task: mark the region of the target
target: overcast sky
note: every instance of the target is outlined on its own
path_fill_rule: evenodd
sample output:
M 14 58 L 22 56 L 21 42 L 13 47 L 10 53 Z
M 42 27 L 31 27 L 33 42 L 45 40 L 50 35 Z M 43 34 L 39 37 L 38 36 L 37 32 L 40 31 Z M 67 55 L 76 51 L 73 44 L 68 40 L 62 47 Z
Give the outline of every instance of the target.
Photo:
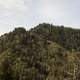
M 0 0 L 0 34 L 2 34 L 6 32 L 10 32 L 9 31 L 14 29 L 14 27 L 18 27 L 18 26 L 22 27 L 22 26 L 27 28 L 25 29 L 30 29 L 30 28 L 35 26 L 36 25 L 40 23 L 47 22 L 45 23 L 50 23 L 54 24 L 59 25 L 71 26 L 75 28 L 80 28 L 80 0 Z

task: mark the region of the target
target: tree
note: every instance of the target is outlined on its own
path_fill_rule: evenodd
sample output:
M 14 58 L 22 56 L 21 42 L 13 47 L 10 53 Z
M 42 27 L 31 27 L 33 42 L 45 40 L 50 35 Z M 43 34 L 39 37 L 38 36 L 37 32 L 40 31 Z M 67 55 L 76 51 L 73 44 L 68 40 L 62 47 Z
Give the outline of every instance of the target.
M 1 66 L 1 69 L 2 75 L 0 75 L 0 79 L 3 80 L 13 80 L 13 72 L 11 64 L 9 59 L 5 59 L 0 66 Z

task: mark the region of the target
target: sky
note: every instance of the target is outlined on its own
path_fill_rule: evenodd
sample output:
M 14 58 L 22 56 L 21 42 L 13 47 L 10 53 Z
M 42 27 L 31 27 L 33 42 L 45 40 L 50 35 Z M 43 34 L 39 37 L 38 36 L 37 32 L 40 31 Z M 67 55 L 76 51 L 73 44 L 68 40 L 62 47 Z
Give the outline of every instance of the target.
M 67 27 L 80 28 L 80 0 L 0 0 L 0 35 L 10 31 L 14 29 L 16 27 L 25 27 L 27 30 L 39 24 L 40 23 L 50 23 L 56 25 L 63 25 Z

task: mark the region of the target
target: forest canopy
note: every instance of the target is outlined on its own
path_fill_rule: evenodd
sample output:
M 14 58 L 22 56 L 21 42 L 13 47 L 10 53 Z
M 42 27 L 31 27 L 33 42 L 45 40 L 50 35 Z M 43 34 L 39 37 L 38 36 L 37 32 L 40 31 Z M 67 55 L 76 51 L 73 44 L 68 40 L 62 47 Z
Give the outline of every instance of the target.
M 40 24 L 33 28 L 28 31 L 23 27 L 19 27 L 14 29 L 12 32 L 6 33 L 0 37 L 0 80 L 80 80 L 80 31 L 79 29 L 75 29 L 69 28 L 62 26 L 56 26 L 51 24 L 43 23 L 44 24 Z

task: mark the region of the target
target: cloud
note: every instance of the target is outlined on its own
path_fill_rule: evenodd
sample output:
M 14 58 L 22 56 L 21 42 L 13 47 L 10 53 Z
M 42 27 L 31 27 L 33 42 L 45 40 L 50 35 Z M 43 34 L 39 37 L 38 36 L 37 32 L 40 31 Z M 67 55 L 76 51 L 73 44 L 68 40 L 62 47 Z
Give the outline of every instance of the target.
M 0 0 L 0 17 L 2 15 L 4 18 L 4 15 L 6 19 L 6 16 L 11 18 L 11 17 L 15 16 L 13 17 L 18 17 L 19 15 L 19 17 L 24 15 L 25 13 L 29 13 L 30 8 L 31 4 L 31 1 L 33 0 Z
M 13 9 L 11 10 L 15 9 L 20 10 L 24 10 L 25 8 L 25 1 L 27 3 L 27 7 L 26 7 L 27 9 L 31 0 L 25 0 L 27 1 L 23 0 L 0 0 L 0 8 L 9 9 L 7 10 Z
M 49 22 L 50 22 L 60 25 L 64 24 L 62 25 L 68 25 L 66 26 L 70 25 L 71 27 L 71 25 L 75 26 L 79 25 L 79 21 L 77 20 L 80 20 L 80 18 L 77 17 L 80 17 L 79 12 L 80 14 L 80 9 L 79 11 L 80 7 L 79 9 L 80 5 L 80 1 L 78 0 L 38 0 L 38 8 L 37 13 L 42 17 L 42 21 L 43 19 L 46 23 L 46 21 Z
M 38 8 L 39 8 L 37 12 L 39 15 L 45 18 L 49 18 L 53 19 L 58 18 L 63 15 L 64 17 L 63 7 L 61 3 L 60 5 L 61 1 L 59 3 L 59 0 L 39 0 L 39 1 L 38 5 L 39 3 Z M 64 0 L 62 0 L 62 1 L 63 1 Z
M 14 23 L 18 24 L 16 23 L 22 23 L 18 21 L 22 20 L 21 21 L 24 19 L 26 18 L 24 17 L 28 17 L 29 13 L 30 13 L 31 5 L 32 0 L 0 0 L 0 22 L 4 21 L 2 22 L 10 24 L 16 24 Z M 27 15 L 28 16 L 26 16 L 26 15 Z

